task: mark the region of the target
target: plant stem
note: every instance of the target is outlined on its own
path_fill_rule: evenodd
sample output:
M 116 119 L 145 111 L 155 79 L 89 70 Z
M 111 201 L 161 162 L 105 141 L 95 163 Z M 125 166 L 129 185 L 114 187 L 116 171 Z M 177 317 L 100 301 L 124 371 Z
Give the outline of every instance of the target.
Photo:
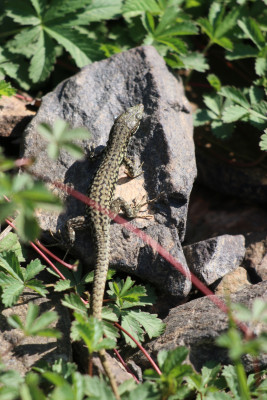
M 237 374 L 239 387 L 240 394 L 240 398 L 243 400 L 251 400 L 250 392 L 247 385 L 247 379 L 245 371 L 242 363 L 240 359 L 235 362 L 235 366 Z

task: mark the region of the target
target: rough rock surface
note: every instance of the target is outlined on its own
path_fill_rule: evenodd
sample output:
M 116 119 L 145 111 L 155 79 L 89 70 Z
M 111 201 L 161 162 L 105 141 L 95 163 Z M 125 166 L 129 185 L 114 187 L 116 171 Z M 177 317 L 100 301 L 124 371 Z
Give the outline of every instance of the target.
M 255 279 L 263 280 L 267 280 L 267 231 L 263 232 L 256 232 L 250 233 L 246 235 L 246 252 L 245 257 L 243 262 L 243 266 L 247 269 L 250 274 L 254 276 Z
M 216 295 L 221 295 L 225 297 L 231 293 L 235 293 L 239 291 L 247 286 L 252 284 L 248 280 L 246 268 L 241 267 L 237 267 L 237 269 L 225 275 L 221 280 L 214 290 L 214 291 Z
M 1 309 L 0 318 L 0 338 L 1 360 L 8 369 L 14 369 L 18 371 L 23 375 L 29 371 L 34 365 L 40 361 L 44 361 L 52 363 L 60 358 L 66 361 L 72 361 L 72 349 L 70 339 L 70 320 L 68 310 L 61 305 L 60 297 L 53 295 L 52 304 L 51 299 L 39 297 L 39 294 L 24 292 L 19 301 L 15 306 L 5 309 Z M 62 338 L 58 339 L 54 338 L 37 336 L 35 337 L 25 337 L 20 330 L 12 328 L 8 323 L 6 319 L 13 314 L 17 314 L 24 324 L 28 308 L 28 304 L 30 301 L 40 306 L 40 313 L 52 310 L 51 308 L 59 314 L 59 320 L 49 326 L 59 330 L 62 334 Z
M 26 102 L 20 100 L 13 96 L 11 97 L 3 96 L 0 100 L 0 137 L 11 137 L 13 138 L 18 136 L 20 137 L 23 130 L 29 122 L 35 113 L 26 109 Z
M 33 171 L 52 180 L 59 180 L 73 185 L 75 189 L 85 193 L 93 173 L 95 166 L 87 160 L 75 161 L 67 152 L 62 151 L 57 162 L 49 161 L 45 148 L 46 143 L 37 132 L 37 124 L 41 122 L 53 123 L 57 118 L 63 118 L 73 127 L 87 127 L 92 134 L 91 142 L 81 142 L 84 148 L 91 146 L 97 150 L 106 144 L 110 129 L 116 117 L 127 108 L 140 103 L 144 104 L 145 114 L 140 127 L 132 142 L 129 152 L 138 165 L 143 162 L 143 175 L 131 181 L 122 172 L 117 187 L 117 193 L 122 195 L 126 200 L 141 199 L 144 194 L 150 200 L 163 191 L 165 195 L 149 208 L 149 212 L 154 216 L 150 219 L 134 219 L 133 224 L 148 233 L 171 251 L 172 255 L 178 259 L 187 269 L 186 262 L 179 241 L 184 238 L 189 197 L 196 172 L 192 131 L 192 118 L 187 100 L 184 95 L 182 86 L 168 70 L 163 60 L 153 47 L 143 46 L 114 56 L 108 59 L 94 63 L 84 68 L 76 75 L 58 85 L 54 91 L 44 96 L 39 112 L 26 129 L 24 156 L 38 158 Z M 192 284 L 155 254 L 151 260 L 153 252 L 148 246 L 116 224 L 111 225 L 111 240 L 112 246 L 110 264 L 132 272 L 141 277 L 148 278 L 171 295 L 182 297 L 187 295 Z M 63 228 L 67 219 L 84 213 L 84 205 L 72 198 L 68 198 L 66 212 L 58 217 L 47 213 L 41 213 L 41 225 L 43 229 L 55 231 Z M 93 266 L 94 258 L 88 232 L 79 232 L 73 251 L 87 263 Z
M 164 321 L 166 324 L 166 330 L 162 336 L 149 343 L 146 347 L 150 355 L 156 358 L 157 352 L 163 349 L 170 350 L 180 346 L 187 346 L 189 349 L 189 359 L 193 366 L 198 370 L 208 361 L 215 361 L 219 363 L 225 364 L 229 363 L 226 349 L 217 347 L 214 343 L 215 339 L 228 328 L 228 317 L 212 303 L 208 297 L 203 297 L 179 306 L 172 309 Z M 240 303 L 250 308 L 254 299 L 258 297 L 267 300 L 267 282 L 262 282 L 258 284 L 250 286 L 230 296 L 231 302 Z M 134 361 L 139 365 L 148 366 L 147 361 L 139 351 L 134 357 Z M 245 356 L 243 360 L 246 370 L 249 371 L 253 370 L 253 361 L 250 356 Z M 267 354 L 262 354 L 259 358 L 259 367 L 262 369 L 267 367 Z M 256 332 L 260 332 L 267 329 L 260 324 L 255 327 Z
M 223 235 L 217 237 L 195 243 L 184 247 L 183 249 L 190 271 L 194 273 L 198 278 L 208 285 L 210 285 L 220 278 L 221 278 L 228 273 L 236 269 L 242 262 L 245 252 L 245 238 L 241 235 L 231 236 L 233 235 Z

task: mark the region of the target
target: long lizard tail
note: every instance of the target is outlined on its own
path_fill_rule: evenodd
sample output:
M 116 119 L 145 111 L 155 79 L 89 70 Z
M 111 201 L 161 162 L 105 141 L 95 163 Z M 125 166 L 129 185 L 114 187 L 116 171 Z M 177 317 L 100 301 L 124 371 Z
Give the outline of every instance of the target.
M 97 248 L 97 257 L 95 271 L 94 275 L 93 290 L 91 300 L 91 306 L 92 314 L 95 318 L 102 319 L 102 307 L 105 287 L 109 263 L 110 247 L 110 238 L 109 229 L 104 234 L 100 235 L 96 235 L 95 239 Z M 112 372 L 106 355 L 106 351 L 103 349 L 99 351 L 100 359 L 106 374 L 109 378 L 112 389 L 117 400 L 120 400 L 120 396 L 118 391 L 118 387 L 114 376 Z

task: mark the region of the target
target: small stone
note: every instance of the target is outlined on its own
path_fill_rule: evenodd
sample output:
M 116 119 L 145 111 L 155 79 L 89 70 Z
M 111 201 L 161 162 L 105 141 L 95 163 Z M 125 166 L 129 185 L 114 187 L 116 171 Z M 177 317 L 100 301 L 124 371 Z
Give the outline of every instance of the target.
M 184 247 L 183 249 L 190 271 L 206 284 L 210 285 L 220 278 L 221 278 L 228 273 L 236 269 L 242 262 L 245 252 L 245 239 L 243 235 L 238 235 L 234 236 L 230 235 L 224 235 L 198 242 Z

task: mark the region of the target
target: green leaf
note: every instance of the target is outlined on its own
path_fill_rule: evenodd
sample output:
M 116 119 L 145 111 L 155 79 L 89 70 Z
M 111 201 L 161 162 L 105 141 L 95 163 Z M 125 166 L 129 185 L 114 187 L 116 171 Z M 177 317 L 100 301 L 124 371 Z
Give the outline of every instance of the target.
M 167 354 L 162 361 L 164 360 L 163 364 L 159 366 L 161 367 L 163 372 L 166 374 L 170 373 L 171 371 L 179 365 L 181 365 L 183 361 L 185 361 L 189 351 L 186 347 L 180 346 L 173 350 L 167 351 Z
M 221 88 L 221 82 L 219 78 L 214 74 L 209 74 L 207 77 L 207 79 L 211 86 L 217 91 L 219 91 Z
M 92 377 L 88 375 L 84 375 L 84 391 L 85 395 L 89 396 L 88 400 L 90 399 L 101 400 L 115 400 L 115 398 L 110 386 L 107 382 L 100 378 L 96 376 Z
M 146 313 L 148 312 L 136 311 L 132 311 L 134 310 L 130 311 L 131 316 L 135 318 L 138 322 L 141 326 L 142 325 L 145 331 L 148 335 L 150 339 L 154 337 L 157 337 L 161 335 L 165 330 L 166 325 L 158 318 L 156 314 Z
M 203 32 L 207 34 L 211 40 L 213 37 L 213 29 L 212 25 L 208 19 L 206 18 L 199 18 L 198 21 L 199 25 L 200 25 Z
M 6 10 L 6 14 L 16 22 L 25 25 L 36 25 L 40 23 L 40 19 L 37 16 L 35 11 L 29 1 L 25 2 L 19 2 L 15 0 L 8 0 L 7 4 L 5 6 Z
M 256 60 L 255 65 L 255 69 L 256 73 L 260 76 L 264 76 L 267 70 L 267 62 L 266 58 L 262 57 L 258 57 Z
M 62 302 L 63 305 L 76 311 L 77 312 L 84 314 L 87 314 L 87 310 L 88 308 L 82 301 L 79 296 L 73 293 L 72 293 L 69 295 L 65 294 L 64 299 Z
M 123 312 L 122 315 L 122 321 L 121 326 L 129 333 L 139 342 L 143 342 L 144 338 L 144 331 L 141 326 L 135 318 L 135 316 L 132 316 L 130 312 Z M 123 337 L 124 336 L 126 343 L 130 344 L 132 346 L 131 347 L 135 348 L 136 346 L 132 339 L 128 338 L 130 337 L 123 332 L 122 333 Z
M 47 267 L 43 266 L 45 265 L 42 265 L 39 259 L 35 259 L 28 264 L 26 268 L 26 272 L 24 278 L 27 281 L 32 279 L 40 272 Z
M 18 54 L 22 54 L 26 56 L 27 58 L 32 57 L 35 53 L 40 35 L 42 31 L 39 25 L 38 26 L 30 27 L 24 29 L 16 35 L 15 34 L 14 38 L 7 43 L 7 47 L 10 52 Z
M 203 100 L 206 106 L 211 110 L 218 116 L 220 116 L 222 111 L 222 98 L 218 95 L 212 94 L 210 95 L 205 95 L 203 96 Z
M 218 23 L 216 27 L 215 36 L 217 38 L 221 38 L 230 31 L 236 26 L 237 20 L 240 15 L 240 11 L 238 7 L 236 8 L 234 8 L 230 11 L 228 13 L 223 19 L 223 20 Z M 220 4 L 219 7 L 221 7 Z
M 15 279 L 12 283 L 7 286 L 4 286 L 2 289 L 2 300 L 3 304 L 7 307 L 9 307 L 16 303 L 24 288 L 23 284 L 18 281 L 15 281 Z
M 16 89 L 12 88 L 9 82 L 4 82 L 6 81 L 2 80 L 0 82 L 0 99 L 3 96 L 10 96 L 14 95 L 16 91 L 14 90 Z
M 151 13 L 158 13 L 162 12 L 160 6 L 156 0 L 126 0 L 122 8 L 122 12 L 124 16 L 135 16 L 140 14 L 143 12 L 148 11 Z
M 184 68 L 188 69 L 192 69 L 200 72 L 204 72 L 209 69 L 209 66 L 203 54 L 196 52 L 192 52 L 185 55 L 180 55 L 180 58 L 184 65 Z
M 29 71 L 29 75 L 33 82 L 44 81 L 50 74 L 53 68 L 56 59 L 56 55 L 55 46 L 51 38 L 43 31 L 41 31 L 37 44 L 34 55 L 31 60 Z
M 97 44 L 90 41 L 86 35 L 81 34 L 77 31 L 68 27 L 60 26 L 49 26 L 44 27 L 45 31 L 69 52 L 73 58 L 75 62 L 78 67 L 82 67 L 100 58 L 100 53 Z
M 250 106 L 250 105 L 244 94 L 238 89 L 234 87 L 229 86 L 226 86 L 222 87 L 219 93 L 220 94 L 225 97 L 229 99 L 243 107 L 248 109 Z
M 68 279 L 64 280 L 60 280 L 55 284 L 54 289 L 57 292 L 64 291 L 70 289 L 72 287 L 71 283 L 72 282 Z
M 89 5 L 86 9 L 84 13 L 84 18 L 86 19 L 87 23 L 93 21 L 109 20 L 117 16 L 121 13 L 122 4 L 122 0 L 92 0 Z
M 265 46 L 265 40 L 263 35 L 259 27 L 259 25 L 255 20 L 250 17 L 246 17 L 248 18 L 242 18 L 242 20 L 239 20 L 238 23 L 239 26 L 247 36 L 249 38 L 255 43 L 259 50 L 260 49 L 264 46 Z
M 17 257 L 15 253 L 11 251 L 8 251 L 0 256 L 0 268 L 3 269 L 10 274 L 10 275 L 21 283 L 25 282 L 24 281 L 24 277 Z
M 31 279 L 33 280 L 28 281 L 25 283 L 25 287 L 27 287 L 33 290 L 39 294 L 43 297 L 45 297 L 47 293 L 48 295 L 48 291 L 45 287 L 41 281 L 35 279 Z
M 84 316 L 81 314 L 74 312 L 75 321 L 72 325 L 72 337 L 77 341 L 77 336 L 84 341 L 87 347 L 90 354 L 101 349 L 110 349 L 114 348 L 117 343 L 110 339 L 102 339 L 103 333 L 102 321 L 99 321 L 97 318 Z
M 202 126 L 210 122 L 211 118 L 209 117 L 208 110 L 206 109 L 198 109 L 194 115 L 194 125 L 195 127 Z
M 241 43 L 238 43 L 235 47 L 233 51 L 231 53 L 227 53 L 226 58 L 227 60 L 231 60 L 242 59 L 247 58 L 256 57 L 258 53 L 258 50 L 250 45 Z
M 10 232 L 4 237 L 3 237 L 1 241 L 0 242 L 0 254 L 7 251 L 10 251 L 15 253 L 19 262 L 25 261 L 25 258 L 23 257 L 21 245 L 18 239 L 18 235 L 14 233 Z
M 248 109 L 238 105 L 233 105 L 224 109 L 222 116 L 222 120 L 226 123 L 230 123 L 241 119 L 250 112 L 247 110 Z

